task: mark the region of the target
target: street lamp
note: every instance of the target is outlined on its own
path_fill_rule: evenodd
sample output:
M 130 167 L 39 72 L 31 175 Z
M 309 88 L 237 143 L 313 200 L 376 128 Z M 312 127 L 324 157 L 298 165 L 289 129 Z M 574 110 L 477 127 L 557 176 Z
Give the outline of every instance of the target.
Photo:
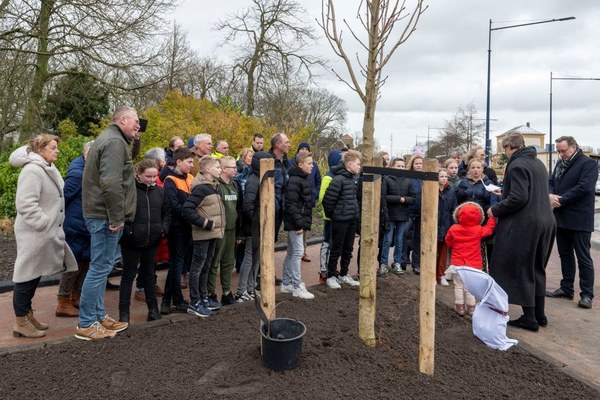
M 552 165 L 553 143 L 552 128 L 553 122 L 552 118 L 553 112 L 553 97 L 552 84 L 553 80 L 564 80 L 587 81 L 600 81 L 600 78 L 595 78 L 573 77 L 554 77 L 552 71 L 550 74 L 550 102 L 549 106 L 550 110 L 549 115 L 549 147 L 548 151 L 549 155 L 548 164 L 549 175 L 553 174 L 552 173 Z
M 485 144 L 486 162 L 489 166 L 489 158 L 491 150 L 491 143 L 489 135 L 490 99 L 490 82 L 491 60 L 491 35 L 492 31 L 514 28 L 533 25 L 571 20 L 575 20 L 575 17 L 566 17 L 564 18 L 544 20 L 519 24 L 503 26 L 492 28 L 492 19 L 489 20 L 488 48 L 487 79 L 487 88 L 486 111 L 486 129 Z

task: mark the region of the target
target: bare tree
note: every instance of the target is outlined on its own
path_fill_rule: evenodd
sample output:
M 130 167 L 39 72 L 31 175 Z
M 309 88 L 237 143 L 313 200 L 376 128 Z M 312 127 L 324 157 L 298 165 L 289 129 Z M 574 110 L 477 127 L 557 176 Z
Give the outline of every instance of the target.
M 27 84 L 30 80 L 31 74 L 26 65 L 30 59 L 27 55 L 9 51 L 0 51 L 0 93 L 3 93 L 0 97 L 0 153 L 4 148 L 5 141 L 12 141 L 12 137 L 18 133 L 20 121 L 22 117 L 22 111 L 26 103 L 27 95 Z
M 465 151 L 480 143 L 483 138 L 484 132 L 484 126 L 483 119 L 476 118 L 477 111 L 473 103 L 469 103 L 464 108 L 459 106 L 452 119 L 445 121 L 445 125 L 438 138 L 432 142 L 430 151 L 432 156 L 449 156 L 453 150 Z
M 344 79 L 341 74 L 334 70 L 336 76 L 358 94 L 365 107 L 363 121 L 363 146 L 366 165 L 371 165 L 373 157 L 374 139 L 374 121 L 376 106 L 387 77 L 383 75 L 383 69 L 399 46 L 407 40 L 415 30 L 420 17 L 427 7 L 423 5 L 424 0 L 415 0 L 411 10 L 407 9 L 406 0 L 361 0 L 357 12 L 357 17 L 362 27 L 367 32 L 367 41 L 361 39 L 361 35 L 344 19 L 343 23 L 347 28 L 351 35 L 365 51 L 367 57 L 361 58 L 358 53 L 351 59 L 345 49 L 343 41 L 343 31 L 338 25 L 334 0 L 322 0 L 322 9 L 320 25 L 335 54 L 344 60 L 349 77 Z M 404 23 L 397 34 L 395 29 L 398 22 Z M 355 63 L 351 60 L 356 57 Z M 364 80 L 361 84 L 361 76 Z
M 55 77 L 68 73 L 69 68 L 74 67 L 89 71 L 104 83 L 115 86 L 124 83 L 140 82 L 134 78 L 142 73 L 140 66 L 157 66 L 160 49 L 155 46 L 167 32 L 167 21 L 164 17 L 177 5 L 178 0 L 130 0 L 126 2 L 118 0 L 91 1 L 65 0 L 40 0 L 36 1 L 3 1 L 0 5 L 2 13 L 0 36 L 3 45 L 0 51 L 14 51 L 33 55 L 33 75 L 30 81 L 28 100 L 22 123 L 22 139 L 31 136 L 40 120 L 40 107 L 46 85 Z M 130 85 L 118 89 L 131 90 Z
M 225 33 L 225 42 L 236 47 L 235 69 L 241 71 L 245 79 L 245 111 L 247 115 L 253 115 L 255 111 L 255 102 L 257 93 L 263 84 L 271 78 L 292 73 L 307 72 L 311 77 L 311 66 L 321 62 L 318 58 L 307 53 L 308 48 L 316 39 L 313 29 L 305 23 L 306 13 L 296 0 L 252 0 L 252 6 L 218 23 L 215 28 Z

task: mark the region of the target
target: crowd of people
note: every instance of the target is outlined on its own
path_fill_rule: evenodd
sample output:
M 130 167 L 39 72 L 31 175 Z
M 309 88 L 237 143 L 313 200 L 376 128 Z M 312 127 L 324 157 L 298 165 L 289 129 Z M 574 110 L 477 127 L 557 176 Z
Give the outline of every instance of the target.
M 62 272 L 56 311 L 57 317 L 79 317 L 74 336 L 85 341 L 112 337 L 129 327 L 131 298 L 147 302 L 148 322 L 179 312 L 207 318 L 223 306 L 254 300 L 260 289 L 260 160 L 274 159 L 275 213 L 275 241 L 282 227 L 288 239 L 280 290 L 302 300 L 314 299 L 302 279 L 302 261 L 311 262 L 306 252 L 306 232 L 312 229 L 313 208 L 322 203 L 324 227 L 320 256 L 320 282 L 331 289 L 360 285 L 349 271 L 356 237 L 360 233 L 362 156 L 357 150 L 333 150 L 328 155 L 329 170 L 323 177 L 307 142 L 300 142 L 293 157 L 289 138 L 281 132 L 272 136 L 268 152 L 262 134 L 255 134 L 250 147 L 240 150 L 237 159 L 229 155 L 229 144 L 223 139 L 214 144 L 211 135 L 203 132 L 187 140 L 174 136 L 164 148 L 149 149 L 141 161 L 132 165 L 140 148 L 140 120 L 135 109 L 121 106 L 114 111 L 111 123 L 96 139 L 85 144 L 81 156 L 72 161 L 64 181 L 54 164 L 58 156 L 59 137 L 42 133 L 10 155 L 11 165 L 22 168 L 17 187 L 15 233 L 18 250 L 13 276 L 14 336 L 42 337 L 49 326 L 37 320 L 30 305 L 42 276 Z M 598 172 L 594 162 L 593 169 L 571 136 L 556 139 L 561 158 L 550 180 L 533 147 L 526 147 L 522 136 L 510 134 L 502 143 L 508 159 L 501 191 L 494 171 L 486 165 L 484 149 L 474 147 L 464 156 L 455 153 L 439 170 L 439 196 L 436 280 L 446 287 L 452 279 L 455 287 L 455 311 L 461 315 L 474 313 L 475 301 L 450 266 L 468 266 L 489 272 L 507 292 L 511 302 L 523 306 L 523 316 L 508 324 L 533 331 L 548 324 L 544 311 L 544 296 L 574 298 L 575 251 L 580 268 L 581 308 L 592 307 L 594 274 L 589 254 L 591 228 L 573 221 L 584 213 L 593 213 L 594 185 Z M 382 180 L 380 245 L 378 275 L 402 275 L 410 264 L 415 275 L 420 273 L 421 180 L 388 174 Z M 553 292 L 545 292 L 545 268 L 555 236 L 558 221 L 557 239 L 563 270 L 562 286 Z M 116 259 L 122 257 L 118 320 L 109 316 L 104 305 L 105 290 Z M 416 154 L 408 159 L 383 157 L 385 167 L 423 171 L 424 155 Z M 169 260 L 164 288 L 157 285 L 156 260 Z M 239 272 L 237 289 L 231 288 L 234 268 Z

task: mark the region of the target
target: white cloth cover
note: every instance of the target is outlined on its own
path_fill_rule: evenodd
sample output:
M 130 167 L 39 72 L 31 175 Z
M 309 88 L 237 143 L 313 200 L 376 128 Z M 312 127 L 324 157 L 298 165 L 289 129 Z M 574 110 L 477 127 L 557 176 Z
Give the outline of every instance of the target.
M 519 342 L 515 339 L 511 339 L 506 336 L 506 331 L 507 323 L 509 319 L 508 314 L 502 314 L 501 312 L 507 313 L 509 309 L 508 297 L 505 291 L 497 284 L 493 278 L 484 272 L 470 267 L 461 267 L 453 266 L 455 272 L 459 274 L 469 292 L 474 295 L 479 302 L 476 308 L 472 318 L 473 333 L 489 347 L 505 351 Z

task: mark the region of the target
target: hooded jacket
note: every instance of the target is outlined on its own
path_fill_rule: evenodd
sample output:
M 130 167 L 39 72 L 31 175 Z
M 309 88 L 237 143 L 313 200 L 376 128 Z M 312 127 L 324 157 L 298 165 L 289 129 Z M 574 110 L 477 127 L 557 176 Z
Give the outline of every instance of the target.
M 136 215 L 134 221 L 126 223 L 123 232 L 121 240 L 121 244 L 129 247 L 138 248 L 149 248 L 158 246 L 162 237 L 167 235 L 171 219 L 171 214 L 168 199 L 165 197 L 163 188 L 159 187 L 158 185 L 148 186 L 136 180 L 137 202 Z
M 308 180 L 311 182 L 313 194 L 312 207 L 314 208 L 319 197 L 320 188 L 322 183 L 322 178 L 320 170 L 317 162 L 313 160 L 313 168 L 311 172 L 308 176 Z M 307 148 L 310 152 L 310 145 L 306 142 L 301 142 L 298 146 L 296 153 L 296 156 L 301 148 Z M 288 161 L 290 168 L 296 165 L 296 159 L 295 157 Z
M 49 164 L 39 155 L 23 146 L 14 151 L 8 159 L 12 167 L 23 168 L 18 179 L 16 195 L 16 207 L 17 215 L 15 220 L 14 229 L 17 246 L 17 253 L 12 280 L 16 283 L 28 282 L 37 278 L 66 271 L 77 271 L 77 264 L 74 256 L 66 242 L 63 227 L 65 215 L 65 205 L 63 192 L 64 184 L 62 177 L 54 164 Z
M 457 206 L 454 212 L 454 218 L 456 223 L 450 227 L 445 239 L 447 245 L 451 250 L 451 259 L 450 264 L 457 266 L 467 266 L 482 270 L 483 265 L 481 254 L 481 240 L 486 237 L 492 235 L 496 222 L 495 218 L 489 218 L 485 226 L 480 225 L 484 220 L 484 213 L 482 208 L 476 202 L 466 202 Z
M 287 189 L 285 195 L 285 201 L 286 207 L 283 216 L 284 230 L 288 231 L 305 230 L 310 230 L 312 223 L 312 211 L 313 197 L 312 184 L 309 179 L 309 175 L 302 171 L 298 166 L 295 165 L 289 169 L 289 179 Z
M 318 204 L 322 204 L 323 199 L 326 191 L 333 177 L 333 173 L 331 172 L 332 168 L 336 166 L 341 162 L 342 156 L 342 152 L 338 150 L 333 150 L 328 155 L 328 162 L 329 170 L 322 179 L 321 186 L 319 190 L 318 200 Z M 330 220 L 325 214 L 323 209 L 322 214 L 324 220 Z
M 224 237 L 225 223 L 225 209 L 222 200 L 217 191 L 217 182 L 212 180 L 207 179 L 204 175 L 200 173 L 194 179 L 192 183 L 192 191 L 183 206 L 182 211 L 182 215 L 192 226 L 192 237 L 194 241 L 216 239 L 220 239 Z
M 360 208 L 358 200 L 358 190 L 357 179 L 351 172 L 347 170 L 342 163 L 332 169 L 333 177 L 325 193 L 323 200 L 323 208 L 326 216 L 332 220 L 343 221 L 360 221 Z
M 169 206 L 171 211 L 171 221 L 170 230 L 177 229 L 181 229 L 189 231 L 190 227 L 189 223 L 183 218 L 182 213 L 183 204 L 184 204 L 191 192 L 193 177 L 191 174 L 182 174 L 176 169 L 171 169 L 163 182 L 163 187 L 167 198 L 169 202 Z

